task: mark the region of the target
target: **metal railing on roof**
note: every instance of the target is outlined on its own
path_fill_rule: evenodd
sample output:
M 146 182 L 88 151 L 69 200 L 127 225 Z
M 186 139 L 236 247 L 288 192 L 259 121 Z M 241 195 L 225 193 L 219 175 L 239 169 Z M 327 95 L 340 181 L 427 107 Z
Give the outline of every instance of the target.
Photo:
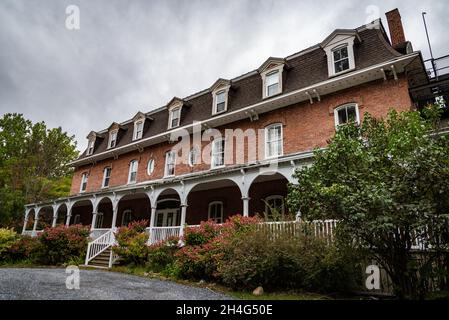
M 424 65 L 425 63 L 426 70 L 430 78 L 437 78 L 443 75 L 448 74 L 449 74 L 449 55 L 445 55 L 437 58 L 424 60 Z

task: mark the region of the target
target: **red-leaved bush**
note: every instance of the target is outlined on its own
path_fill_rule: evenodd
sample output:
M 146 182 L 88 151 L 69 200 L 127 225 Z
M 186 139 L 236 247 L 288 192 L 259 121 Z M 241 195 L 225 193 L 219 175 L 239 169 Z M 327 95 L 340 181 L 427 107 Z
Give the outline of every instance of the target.
M 113 248 L 113 251 L 120 256 L 122 262 L 126 264 L 143 265 L 146 263 L 148 256 L 149 248 L 147 245 L 148 236 L 145 231 L 146 227 L 148 223 L 148 220 L 132 221 L 128 226 L 119 228 L 115 235 L 117 243 Z

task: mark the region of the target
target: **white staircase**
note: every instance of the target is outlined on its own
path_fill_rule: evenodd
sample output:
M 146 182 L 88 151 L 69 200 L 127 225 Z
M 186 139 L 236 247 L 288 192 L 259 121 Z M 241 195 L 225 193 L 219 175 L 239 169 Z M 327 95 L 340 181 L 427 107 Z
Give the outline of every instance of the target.
M 85 261 L 85 265 L 94 267 L 103 268 L 111 268 L 113 264 L 118 260 L 118 256 L 113 253 L 112 247 L 115 243 L 115 238 L 113 230 L 110 230 L 105 233 L 88 244 L 87 252 Z

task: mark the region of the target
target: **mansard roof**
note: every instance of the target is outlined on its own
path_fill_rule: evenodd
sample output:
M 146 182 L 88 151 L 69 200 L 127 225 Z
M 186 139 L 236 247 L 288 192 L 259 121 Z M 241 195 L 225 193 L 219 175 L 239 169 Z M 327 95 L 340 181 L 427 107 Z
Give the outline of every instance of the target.
M 323 40 L 320 45 L 321 47 L 325 47 L 336 37 L 340 35 L 353 36 L 355 36 L 358 41 L 361 41 L 361 39 L 357 30 L 358 29 L 335 29 L 332 33 Z
M 216 89 L 222 87 L 231 85 L 231 81 L 226 79 L 220 78 L 219 77 L 209 89 L 210 92 L 212 92 Z
M 261 73 L 266 70 L 279 65 L 287 63 L 285 58 L 270 57 L 258 68 L 258 72 Z
M 141 140 L 166 133 L 169 114 L 167 109 L 177 101 L 190 108 L 183 108 L 183 113 L 180 122 L 180 127 L 190 125 L 195 121 L 204 121 L 212 118 L 212 108 L 213 98 L 210 89 L 223 81 L 229 81 L 232 85 L 231 99 L 227 109 L 228 113 L 262 102 L 262 78 L 258 71 L 269 66 L 270 62 L 277 63 L 285 62 L 288 66 L 284 82 L 282 95 L 287 94 L 293 91 L 320 83 L 329 79 L 326 54 L 321 46 L 338 33 L 356 34 L 362 41 L 357 41 L 354 50 L 356 65 L 356 71 L 396 58 L 402 55 L 391 47 L 384 29 L 378 19 L 378 27 L 371 27 L 363 26 L 353 30 L 343 29 L 337 29 L 322 42 L 284 58 L 269 58 L 257 69 L 244 74 L 230 80 L 218 79 L 211 87 L 182 99 L 177 97 L 173 98 L 165 105 L 146 114 L 154 119 L 144 134 Z M 118 142 L 115 150 L 132 143 L 133 122 L 131 118 L 120 125 L 125 129 L 122 137 Z M 107 139 L 103 139 L 92 156 L 86 156 L 84 152 L 74 164 L 83 163 L 81 159 L 95 157 L 96 155 L 107 151 Z M 107 132 L 104 130 L 99 133 Z

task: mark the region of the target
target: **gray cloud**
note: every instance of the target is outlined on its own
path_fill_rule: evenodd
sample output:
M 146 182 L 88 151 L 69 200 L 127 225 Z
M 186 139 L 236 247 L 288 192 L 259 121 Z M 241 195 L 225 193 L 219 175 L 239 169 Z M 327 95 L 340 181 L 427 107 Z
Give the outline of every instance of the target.
M 449 39 L 445 36 L 449 7 L 445 1 L 324 1 L 241 1 L 132 1 L 52 0 L 34 1 L 2 0 L 0 6 L 0 114 L 18 111 L 34 121 L 44 121 L 51 127 L 61 126 L 66 131 L 76 136 L 81 151 L 86 145 L 85 137 L 90 130 L 102 130 L 114 121 L 124 121 L 139 111 L 147 111 L 165 104 L 174 96 L 184 97 L 208 87 L 219 77 L 232 78 L 256 68 L 269 56 L 286 56 L 320 42 L 335 28 L 353 28 L 368 22 L 369 16 L 366 11 L 369 5 L 376 5 L 386 28 L 384 13 L 396 7 L 400 9 L 407 39 L 412 41 L 415 50 L 422 50 L 425 57 L 429 56 L 420 11 L 426 11 L 434 55 L 439 56 L 449 53 Z M 71 4 L 79 5 L 81 15 L 81 29 L 76 32 L 65 28 L 65 8 Z

